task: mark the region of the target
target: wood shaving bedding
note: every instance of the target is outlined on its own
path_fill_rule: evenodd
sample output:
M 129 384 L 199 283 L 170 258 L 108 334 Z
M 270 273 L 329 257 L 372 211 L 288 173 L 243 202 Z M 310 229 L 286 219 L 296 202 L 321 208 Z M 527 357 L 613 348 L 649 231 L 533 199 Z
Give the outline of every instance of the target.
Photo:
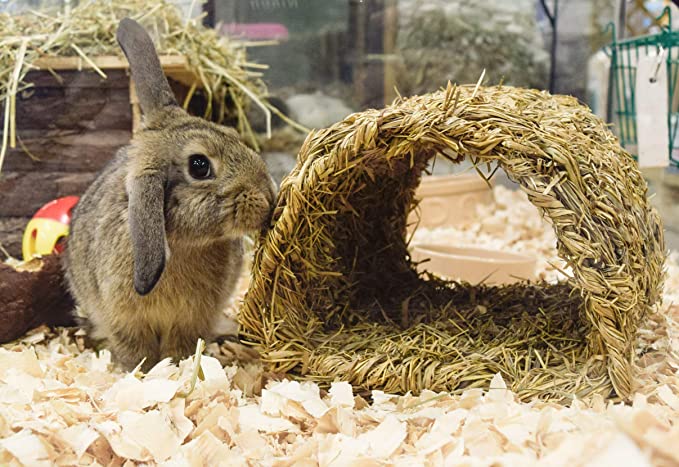
M 520 403 L 498 374 L 486 389 L 472 389 L 457 397 L 426 391 L 418 396 L 395 396 L 374 390 L 368 400 L 355 393 L 347 382 L 334 382 L 326 393 L 313 383 L 274 379 L 265 384 L 258 364 L 222 367 L 226 353 L 240 351 L 232 343 L 211 344 L 201 359 L 203 378 L 186 398 L 179 395 L 190 387 L 194 364 L 193 356 L 175 365 L 165 359 L 146 374 L 122 372 L 113 365 L 109 351 L 84 348 L 81 331 L 36 329 L 21 341 L 0 348 L 0 464 L 9 466 L 74 465 L 148 465 L 181 466 L 216 465 L 334 466 L 413 465 L 507 466 L 554 465 L 679 465 L 679 428 L 674 421 L 679 415 L 679 366 L 676 357 L 679 347 L 679 286 L 679 267 L 674 253 L 669 261 L 664 304 L 639 334 L 653 345 L 653 351 L 640 356 L 637 394 L 630 405 L 608 403 L 599 396 L 587 401 L 574 400 L 566 406 L 542 402 Z M 496 187 L 497 206 L 482 216 L 483 222 L 462 228 L 417 233 L 422 238 L 499 247 L 515 251 L 540 253 L 542 273 L 552 278 L 549 263 L 556 260 L 551 229 L 538 223 L 534 209 L 523 196 Z M 258 382 L 267 386 L 257 395 L 251 395 Z

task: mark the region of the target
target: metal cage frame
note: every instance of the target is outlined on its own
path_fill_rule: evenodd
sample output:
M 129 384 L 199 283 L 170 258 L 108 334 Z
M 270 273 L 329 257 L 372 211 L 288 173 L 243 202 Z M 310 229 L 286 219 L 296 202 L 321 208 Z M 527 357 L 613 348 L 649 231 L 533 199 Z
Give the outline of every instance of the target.
M 655 50 L 659 55 L 663 50 L 666 55 L 664 59 L 668 75 L 668 115 L 669 145 L 668 152 L 671 165 L 679 167 L 679 146 L 675 145 L 677 133 L 679 129 L 679 97 L 676 84 L 679 76 L 679 31 L 672 30 L 671 11 L 667 6 L 658 18 L 658 22 L 666 15 L 668 24 L 661 26 L 660 33 L 619 40 L 617 37 L 615 24 L 610 23 L 607 29 L 611 31 L 613 41 L 603 49 L 610 59 L 607 111 L 607 120 L 614 124 L 621 143 L 630 153 L 636 154 L 637 137 L 636 132 L 636 98 L 635 94 L 636 64 L 642 53 L 647 55 L 650 50 Z

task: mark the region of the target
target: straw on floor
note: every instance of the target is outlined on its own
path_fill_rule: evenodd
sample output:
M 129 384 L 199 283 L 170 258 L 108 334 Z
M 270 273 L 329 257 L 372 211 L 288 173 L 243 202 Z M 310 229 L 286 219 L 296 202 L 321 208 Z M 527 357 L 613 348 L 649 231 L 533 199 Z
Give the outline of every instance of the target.
M 647 201 L 647 187 L 633 159 L 623 150 L 605 124 L 574 98 L 503 86 L 482 88 L 449 86 L 440 92 L 398 100 L 387 108 L 354 114 L 329 128 L 310 133 L 302 147 L 297 166 L 282 184 L 270 231 L 262 235 L 254 261 L 251 285 L 240 313 L 243 339 L 258 348 L 274 371 L 288 371 L 318 381 L 346 380 L 359 388 L 398 392 L 430 390 L 459 392 L 466 388 L 485 386 L 498 371 L 520 398 L 564 399 L 595 394 L 626 399 L 633 389 L 632 363 L 637 327 L 660 299 L 665 251 L 661 219 Z M 500 287 L 445 282 L 434 277 L 418 276 L 407 252 L 407 215 L 415 204 L 414 193 L 429 160 L 438 155 L 457 161 L 468 158 L 476 164 L 498 164 L 554 226 L 560 257 L 573 269 L 573 277 L 561 284 L 522 284 Z

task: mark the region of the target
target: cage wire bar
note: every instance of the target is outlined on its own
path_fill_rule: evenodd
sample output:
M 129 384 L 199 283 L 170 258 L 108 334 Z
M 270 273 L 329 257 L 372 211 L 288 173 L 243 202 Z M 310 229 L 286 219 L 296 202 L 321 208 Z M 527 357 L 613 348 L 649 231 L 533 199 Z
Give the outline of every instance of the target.
M 653 50 L 658 57 L 664 50 L 668 81 L 668 116 L 669 144 L 668 151 L 671 165 L 679 168 L 679 146 L 675 145 L 679 121 L 679 101 L 676 84 L 679 73 L 679 31 L 672 30 L 671 13 L 669 7 L 665 8 L 657 20 L 667 17 L 667 25 L 662 25 L 659 33 L 619 40 L 617 36 L 615 24 L 611 23 L 607 26 L 612 35 L 612 43 L 603 49 L 610 58 L 610 65 L 607 110 L 608 121 L 614 123 L 616 131 L 624 148 L 636 157 L 637 151 L 635 86 L 637 63 L 642 54 L 647 55 Z

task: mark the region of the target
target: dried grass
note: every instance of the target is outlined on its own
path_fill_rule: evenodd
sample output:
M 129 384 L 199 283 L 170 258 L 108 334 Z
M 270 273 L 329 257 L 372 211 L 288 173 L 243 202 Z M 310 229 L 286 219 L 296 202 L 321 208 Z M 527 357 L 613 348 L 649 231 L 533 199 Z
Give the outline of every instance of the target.
M 268 91 L 260 77 L 265 65 L 247 62 L 246 43 L 219 37 L 215 30 L 203 27 L 199 17 L 185 22 L 176 6 L 164 0 L 155 0 L 151 3 L 141 0 L 90 0 L 81 2 L 69 11 L 31 11 L 22 15 L 0 14 L 0 98 L 4 103 L 3 139 L 0 151 L 0 169 L 7 146 L 15 147 L 16 132 L 14 114 L 17 94 L 32 87 L 31 83 L 25 81 L 26 74 L 33 69 L 35 60 L 46 57 L 79 56 L 104 78 L 106 74 L 92 62 L 91 57 L 116 55 L 123 56 L 114 36 L 119 20 L 128 16 L 137 20 L 149 30 L 161 55 L 182 55 L 187 58 L 190 69 L 198 76 L 208 98 L 208 104 L 205 116 L 222 123 L 226 117 L 236 117 L 239 131 L 257 145 L 246 115 L 250 101 L 266 112 L 269 123 L 271 111 L 276 112 L 264 99 Z M 183 104 L 187 107 L 195 91 L 195 87 Z
M 459 393 L 465 389 L 483 387 L 499 372 L 519 398 L 567 399 L 597 394 L 627 398 L 631 395 L 636 334 L 641 319 L 651 312 L 660 298 L 665 250 L 661 221 L 647 199 L 647 187 L 633 159 L 623 150 L 605 124 L 573 98 L 511 87 L 449 87 L 439 92 L 397 101 L 387 108 L 355 114 L 329 128 L 311 133 L 301 150 L 296 168 L 282 184 L 271 230 L 262 235 L 254 262 L 252 282 L 240 314 L 243 337 L 258 349 L 273 371 L 291 372 L 316 381 L 344 380 L 359 388 L 401 393 L 426 390 Z M 431 277 L 420 277 L 414 270 L 407 253 L 406 216 L 415 203 L 413 195 L 428 161 L 438 153 L 452 160 L 470 159 L 475 165 L 497 163 L 527 194 L 530 201 L 554 225 L 559 255 L 573 272 L 573 278 L 561 284 L 521 284 L 504 287 L 450 283 Z

